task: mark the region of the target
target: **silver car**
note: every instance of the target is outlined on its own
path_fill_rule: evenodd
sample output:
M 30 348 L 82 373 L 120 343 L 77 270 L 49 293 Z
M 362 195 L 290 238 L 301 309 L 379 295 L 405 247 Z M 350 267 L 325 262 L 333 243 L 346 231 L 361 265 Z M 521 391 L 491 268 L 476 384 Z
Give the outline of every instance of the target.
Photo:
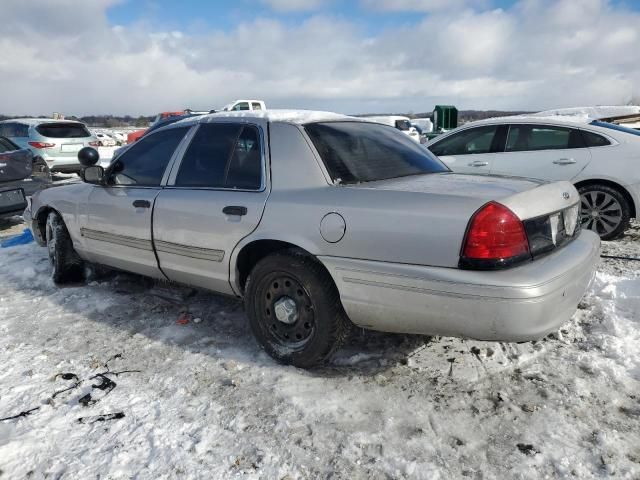
M 105 170 L 95 165 L 84 169 L 84 183 L 50 189 L 36 194 L 25 214 L 39 243 L 48 247 L 55 282 L 81 279 L 84 261 L 242 297 L 253 332 L 266 351 L 281 362 L 307 367 L 326 360 L 344 341 L 352 325 L 381 331 L 469 337 L 482 340 L 523 341 L 540 338 L 567 322 L 592 279 L 599 256 L 600 239 L 593 232 L 579 230 L 579 194 L 569 182 L 548 183 L 515 178 L 455 174 L 427 150 L 392 127 L 332 113 L 274 111 L 225 113 L 186 118 L 140 139 Z M 97 151 L 81 151 L 86 163 L 97 161 Z
M 82 170 L 77 155 L 79 150 L 87 146 L 97 147 L 101 144 L 96 137 L 90 133 L 86 126 L 80 122 L 68 120 L 29 118 L 19 118 L 4 121 L 0 121 L 0 136 L 4 136 L 22 148 L 31 149 L 36 162 L 43 160 L 51 171 L 60 172 L 76 173 Z

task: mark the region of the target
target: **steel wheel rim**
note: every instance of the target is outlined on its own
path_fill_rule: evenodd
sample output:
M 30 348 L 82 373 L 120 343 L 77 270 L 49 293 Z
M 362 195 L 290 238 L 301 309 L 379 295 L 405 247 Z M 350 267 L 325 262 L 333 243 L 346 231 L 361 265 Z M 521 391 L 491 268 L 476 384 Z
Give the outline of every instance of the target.
M 270 338 L 280 345 L 290 348 L 298 348 L 304 346 L 312 337 L 316 328 L 315 313 L 311 299 L 306 289 L 293 277 L 285 273 L 276 273 L 265 279 L 261 293 L 261 316 L 263 320 L 263 327 Z M 297 315 L 293 323 L 286 323 L 278 319 L 276 311 L 276 304 L 288 298 L 296 303 Z
M 581 193 L 581 203 L 582 207 L 581 214 L 581 222 L 583 227 L 592 230 L 600 235 L 609 234 L 616 230 L 619 226 L 622 220 L 622 207 L 619 201 L 608 193 L 596 190 Z

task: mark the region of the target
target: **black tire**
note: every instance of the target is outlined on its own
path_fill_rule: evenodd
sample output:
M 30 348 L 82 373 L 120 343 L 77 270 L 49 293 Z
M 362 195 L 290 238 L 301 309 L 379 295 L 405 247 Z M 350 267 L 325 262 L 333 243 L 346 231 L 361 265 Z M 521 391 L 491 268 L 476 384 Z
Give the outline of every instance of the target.
M 52 211 L 48 215 L 46 223 L 46 241 L 50 263 L 52 267 L 52 279 L 57 284 L 76 282 L 83 280 L 84 268 L 83 261 L 74 250 L 72 242 L 63 220 L 57 212 Z
M 324 362 L 343 345 L 349 334 L 352 325 L 343 309 L 336 286 L 330 276 L 318 261 L 308 256 L 287 251 L 270 255 L 259 261 L 252 270 L 248 278 L 245 291 L 245 307 L 252 330 L 257 340 L 267 353 L 279 362 L 302 368 L 309 368 Z M 278 303 L 287 302 L 292 299 L 296 306 L 286 324 L 278 319 L 283 310 L 278 308 Z
M 602 240 L 612 240 L 622 235 L 629 225 L 631 213 L 631 209 L 628 201 L 624 194 L 618 190 L 607 185 L 601 184 L 592 184 L 581 186 L 578 190 L 581 196 L 582 215 L 581 220 L 583 228 L 590 229 L 598 234 Z

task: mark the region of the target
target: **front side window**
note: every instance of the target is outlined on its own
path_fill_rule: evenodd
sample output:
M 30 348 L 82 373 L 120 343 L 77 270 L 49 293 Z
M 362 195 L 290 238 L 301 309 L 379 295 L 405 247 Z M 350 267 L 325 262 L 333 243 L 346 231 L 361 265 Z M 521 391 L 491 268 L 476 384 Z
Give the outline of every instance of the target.
M 490 126 L 477 127 L 464 130 L 449 136 L 429 147 L 430 151 L 438 156 L 450 156 L 474 154 L 483 154 L 492 152 L 492 148 L 499 125 L 488 125 Z
M 405 131 L 409 131 L 411 128 L 411 123 L 407 120 L 396 120 L 395 122 L 395 126 L 398 130 Z
M 581 131 L 574 129 L 561 127 L 541 125 L 525 125 L 515 124 L 510 126 L 507 142 L 506 151 L 511 152 L 533 151 L 563 149 L 580 148 L 584 148 L 585 146 Z
M 354 183 L 381 180 L 412 175 L 425 174 L 449 171 L 447 167 L 422 146 L 394 128 L 370 122 L 333 122 L 313 123 L 305 125 L 305 129 L 335 183 Z
M 141 138 L 129 149 L 122 154 L 112 165 L 109 169 L 109 179 L 111 184 L 120 185 L 153 186 L 159 186 L 165 170 L 175 150 L 187 132 L 190 127 L 182 127 L 180 128 L 173 128 L 155 133 Z
M 36 131 L 43 136 L 50 138 L 78 138 L 91 137 L 90 133 L 84 125 L 79 123 L 70 123 L 62 122 L 60 123 L 47 123 L 41 124 L 36 127 Z
M 232 110 L 235 111 L 241 111 L 250 110 L 249 104 L 246 102 L 240 102 L 234 106 Z
M 258 130 L 256 126 L 220 123 L 201 124 L 184 155 L 175 182 L 175 186 L 201 188 L 220 188 L 258 190 L 262 187 L 262 157 Z

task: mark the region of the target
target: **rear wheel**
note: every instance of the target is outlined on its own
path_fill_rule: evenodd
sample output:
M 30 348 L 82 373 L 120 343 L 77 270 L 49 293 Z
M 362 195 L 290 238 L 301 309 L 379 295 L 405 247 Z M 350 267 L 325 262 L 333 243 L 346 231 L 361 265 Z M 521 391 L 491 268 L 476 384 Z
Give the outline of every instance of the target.
M 56 212 L 51 211 L 48 215 L 46 225 L 46 243 L 48 251 L 50 263 L 52 267 L 52 277 L 55 283 L 60 284 L 80 281 L 83 279 L 84 267 L 82 260 L 75 251 L 67 229 L 60 215 Z
M 351 324 L 342 307 L 337 290 L 330 276 L 316 260 L 310 257 L 287 252 L 273 254 L 261 260 L 253 269 L 247 281 L 245 292 L 245 307 L 253 333 L 258 341 L 268 354 L 280 362 L 303 368 L 311 367 L 328 359 L 345 341 L 349 333 Z
M 628 201 L 624 195 L 618 190 L 609 186 L 601 184 L 584 185 L 578 189 L 581 196 L 582 215 L 581 220 L 583 228 L 589 229 L 595 232 L 604 240 L 610 240 L 618 237 L 628 228 L 630 217 L 630 206 Z

